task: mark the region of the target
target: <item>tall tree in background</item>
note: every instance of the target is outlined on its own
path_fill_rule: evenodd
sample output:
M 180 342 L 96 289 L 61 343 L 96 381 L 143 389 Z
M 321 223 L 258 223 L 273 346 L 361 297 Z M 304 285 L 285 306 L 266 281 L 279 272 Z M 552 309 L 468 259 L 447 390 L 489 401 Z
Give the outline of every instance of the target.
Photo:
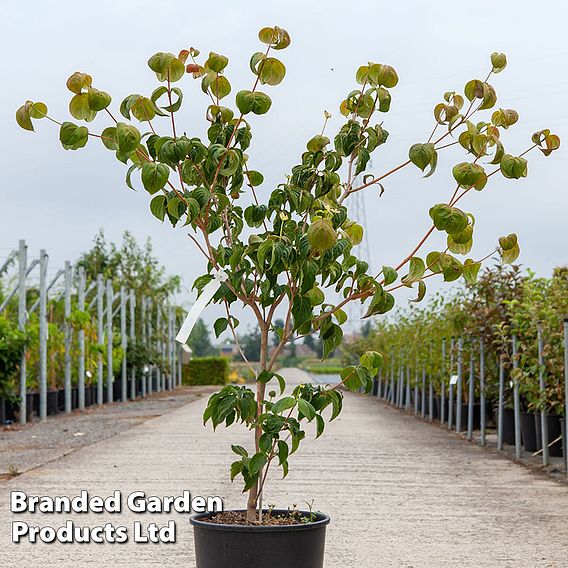
M 202 319 L 198 319 L 190 335 L 187 343 L 190 347 L 195 357 L 203 357 L 213 355 L 216 351 L 211 343 L 209 329 Z

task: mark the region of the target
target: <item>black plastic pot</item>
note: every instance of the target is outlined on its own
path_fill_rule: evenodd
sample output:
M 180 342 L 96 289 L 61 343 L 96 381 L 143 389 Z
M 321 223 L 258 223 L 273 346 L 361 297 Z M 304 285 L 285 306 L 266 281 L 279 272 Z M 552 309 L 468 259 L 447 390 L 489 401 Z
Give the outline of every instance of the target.
M 510 445 L 515 445 L 515 431 L 514 414 L 514 410 L 509 408 L 503 408 L 503 442 Z M 494 421 L 498 429 L 499 420 L 498 416 L 499 412 L 498 407 L 495 407 L 493 412 L 494 416 Z
M 563 455 L 568 458 L 568 442 L 567 423 L 566 418 L 562 418 L 560 421 L 562 434 L 562 445 Z
M 480 404 L 474 402 L 473 407 L 473 430 L 480 430 Z M 461 426 L 463 431 L 467 430 L 468 424 L 469 404 L 462 404 L 461 417 Z M 457 415 L 457 407 L 455 402 L 453 406 L 454 418 L 455 422 Z
M 281 568 L 323 568 L 326 527 L 331 518 L 318 512 L 316 521 L 312 523 L 284 526 L 229 525 L 209 523 L 202 520 L 215 514 L 213 513 L 204 513 L 191 516 L 190 521 L 194 528 L 194 536 L 196 559 L 196 568 Z M 287 511 L 274 510 L 272 514 L 287 513 Z
M 6 421 L 5 401 L 1 396 L 0 398 L 0 427 L 4 425 Z
M 556 415 L 547 415 L 548 435 L 548 439 L 549 443 L 561 437 L 562 430 L 561 432 L 560 416 Z M 542 449 L 542 439 L 541 418 L 540 414 L 535 414 L 536 436 L 538 449 Z M 549 453 L 550 457 L 562 457 L 562 441 L 561 439 L 549 446 Z
M 538 417 L 533 413 L 521 412 L 521 432 L 524 449 L 528 452 L 536 452 L 539 448 L 537 442 L 535 421 Z M 538 418 L 540 420 L 539 415 Z

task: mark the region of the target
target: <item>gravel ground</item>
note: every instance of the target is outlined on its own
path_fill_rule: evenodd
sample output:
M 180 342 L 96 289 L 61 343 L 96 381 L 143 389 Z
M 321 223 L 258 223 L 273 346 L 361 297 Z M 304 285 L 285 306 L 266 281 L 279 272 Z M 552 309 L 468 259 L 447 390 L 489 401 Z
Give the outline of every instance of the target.
M 184 405 L 215 389 L 207 387 L 184 388 L 154 394 L 144 399 L 138 399 L 124 404 L 116 403 L 89 407 L 83 411 L 75 411 L 70 414 L 61 414 L 51 417 L 45 422 L 36 421 L 23 426 L 19 425 L 0 427 L 0 478 L 10 477 L 15 473 L 22 473 L 63 456 L 75 450 L 113 436 L 127 429 Z
M 343 415 L 327 426 L 323 438 L 314 442 L 311 431 L 298 453 L 291 457 L 289 477 L 281 481 L 272 477 L 267 484 L 265 503 L 284 507 L 315 499 L 315 508 L 328 512 L 332 518 L 327 537 L 326 568 L 453 568 L 457 566 L 471 568 L 566 568 L 568 561 L 568 491 L 566 486 L 465 441 L 434 425 L 425 424 L 370 397 L 347 394 Z M 191 530 L 185 514 L 137 514 L 127 509 L 121 514 L 74 514 L 66 515 L 10 514 L 7 501 L 11 490 L 22 490 L 32 495 L 77 495 L 82 488 L 94 495 L 109 496 L 116 488 L 126 494 L 139 489 L 150 495 L 180 495 L 185 488 L 195 495 L 218 495 L 224 498 L 226 508 L 242 508 L 244 501 L 239 485 L 228 480 L 228 468 L 233 458 L 227 446 L 235 442 L 250 447 L 250 435 L 241 428 L 220 429 L 215 433 L 201 425 L 201 416 L 205 402 L 203 398 L 105 439 L 0 484 L 0 562 L 3 566 L 77 568 L 134 566 L 138 567 L 195 567 Z M 10 543 L 10 522 L 18 519 L 34 525 L 61 526 L 68 518 L 82 526 L 95 526 L 110 522 L 131 528 L 136 520 L 164 525 L 171 519 L 177 522 L 177 543 L 160 545 L 114 544 L 87 545 Z M 298 370 L 281 370 L 282 374 L 302 381 Z

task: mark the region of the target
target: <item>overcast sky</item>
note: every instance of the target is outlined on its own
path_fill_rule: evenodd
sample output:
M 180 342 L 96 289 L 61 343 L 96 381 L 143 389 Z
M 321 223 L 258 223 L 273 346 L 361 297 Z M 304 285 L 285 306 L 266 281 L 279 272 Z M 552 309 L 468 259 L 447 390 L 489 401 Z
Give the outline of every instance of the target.
M 175 52 L 193 45 L 205 54 L 212 50 L 230 57 L 227 73 L 235 93 L 252 85 L 249 58 L 259 47 L 257 31 L 268 24 L 287 28 L 293 40 L 289 49 L 278 53 L 288 69 L 282 85 L 264 88 L 274 100 L 269 114 L 253 118 L 253 143 L 249 150 L 251 167 L 263 172 L 266 180 L 260 192 L 266 197 L 298 159 L 308 139 L 321 130 L 323 110 L 333 113 L 327 133 L 332 134 L 342 122 L 337 105 L 354 86 L 354 71 L 368 60 L 395 66 L 401 80 L 393 91 L 391 112 L 380 117 L 391 138 L 373 156 L 373 171 L 380 174 L 405 160 L 410 144 L 426 141 L 433 126 L 432 109 L 446 90 L 461 90 L 468 79 L 486 77 L 492 51 L 506 52 L 510 64 L 505 71 L 491 79 L 498 93 L 498 107 L 517 109 L 521 119 L 503 137 L 507 150 L 515 155 L 528 148 L 532 132 L 549 127 L 563 139 L 564 146 L 547 159 L 535 150 L 529 156 L 529 178 L 515 182 L 494 175 L 485 190 L 465 199 L 462 206 L 477 217 L 473 256 L 480 257 L 493 249 L 499 235 L 517 231 L 522 249 L 521 263 L 546 276 L 554 266 L 568 263 L 567 184 L 568 83 L 566 78 L 568 2 L 480 1 L 470 3 L 357 1 L 218 2 L 105 0 L 88 3 L 64 0 L 18 2 L 3 0 L 0 27 L 2 85 L 0 115 L 2 170 L 0 190 L 0 258 L 25 237 L 33 257 L 41 247 L 49 251 L 51 272 L 89 247 L 95 234 L 101 226 L 109 239 L 118 240 L 125 229 L 142 239 L 151 237 L 156 254 L 171 272 L 182 274 L 187 290 L 181 299 L 190 301 L 189 287 L 195 277 L 203 272 L 203 261 L 191 246 L 184 230 L 161 224 L 149 214 L 145 191 L 132 192 L 124 185 L 125 168 L 93 138 L 81 151 L 66 151 L 59 145 L 56 125 L 36 120 L 36 134 L 19 130 L 14 119 L 15 110 L 27 99 L 45 101 L 55 118 L 65 121 L 70 94 L 64 85 L 68 75 L 77 70 L 92 74 L 95 86 L 112 94 L 115 113 L 123 97 L 134 92 L 149 95 L 158 84 L 145 62 L 156 51 Z M 441 152 L 437 174 L 424 180 L 412 165 L 387 180 L 383 197 L 372 187 L 364 195 L 368 241 L 372 265 L 393 264 L 405 257 L 429 225 L 428 207 L 449 198 L 452 190 L 451 166 L 467 157 L 457 146 Z M 177 123 L 190 135 L 203 135 L 206 99 L 189 75 L 180 82 L 186 97 Z M 90 128 L 99 132 L 110 124 L 102 112 Z M 166 122 L 160 123 L 162 134 L 169 134 Z

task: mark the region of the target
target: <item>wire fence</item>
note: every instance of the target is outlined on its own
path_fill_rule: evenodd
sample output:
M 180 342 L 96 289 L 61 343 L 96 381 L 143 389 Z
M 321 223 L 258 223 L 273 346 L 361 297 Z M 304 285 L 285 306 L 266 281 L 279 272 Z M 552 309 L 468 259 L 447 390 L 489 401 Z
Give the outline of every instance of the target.
M 16 397 L 11 401 L 0 399 L 0 410 L 6 420 L 11 411 L 18 422 L 24 425 L 35 413 L 41 420 L 61 411 L 66 413 L 92 405 L 122 401 L 178 387 L 182 382 L 182 348 L 174 339 L 179 317 L 170 297 L 150 297 L 123 285 L 115 278 L 105 278 L 101 273 L 88 281 L 85 268 L 66 261 L 64 267 L 50 271 L 48 252 L 41 250 L 38 258 L 29 259 L 25 240 L 21 240 L 17 249 L 8 252 L 0 263 L 0 277 L 5 276 L 13 266 L 16 273 L 13 283 L 0 302 L 0 315 L 16 319 L 19 331 L 35 338 L 28 342 L 21 357 Z M 50 339 L 50 333 L 61 337 L 60 345 Z M 61 367 L 63 377 L 56 376 Z M 29 368 L 31 358 L 34 362 L 33 368 Z

